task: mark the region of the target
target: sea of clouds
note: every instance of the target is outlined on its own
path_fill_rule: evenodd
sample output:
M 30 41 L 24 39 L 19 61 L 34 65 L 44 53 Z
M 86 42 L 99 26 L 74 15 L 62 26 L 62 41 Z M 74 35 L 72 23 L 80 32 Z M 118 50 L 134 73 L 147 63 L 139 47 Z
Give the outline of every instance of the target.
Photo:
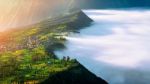
M 70 56 L 77 59 L 87 68 L 93 72 L 97 75 L 103 78 L 109 82 L 111 84 L 149 84 L 150 76 L 149 72 L 150 68 L 149 66 L 150 64 L 150 10 L 146 10 L 142 9 L 138 10 L 129 10 L 125 9 L 127 10 L 84 10 L 84 11 L 88 16 L 94 20 L 93 25 L 84 29 L 82 29 L 80 34 L 72 35 L 68 37 L 65 38 L 67 38 L 66 49 L 62 51 L 58 51 L 54 52 L 60 57 L 64 56 Z

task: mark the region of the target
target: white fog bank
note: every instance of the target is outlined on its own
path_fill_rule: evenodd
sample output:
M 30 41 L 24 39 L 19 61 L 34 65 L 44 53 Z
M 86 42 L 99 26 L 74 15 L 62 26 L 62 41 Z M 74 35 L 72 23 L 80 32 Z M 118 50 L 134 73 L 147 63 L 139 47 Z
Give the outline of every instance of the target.
M 150 80 L 150 66 L 149 68 L 150 62 L 150 10 L 84 10 L 85 13 L 90 17 L 95 20 L 95 21 L 92 26 L 86 28 L 81 30 L 81 33 L 78 35 L 73 35 L 69 37 L 67 37 L 68 42 L 66 44 L 67 49 L 66 49 L 62 51 L 56 51 L 56 54 L 61 57 L 64 56 L 70 56 L 79 60 L 86 67 L 97 75 L 103 78 L 109 82 L 111 84 L 149 84 Z

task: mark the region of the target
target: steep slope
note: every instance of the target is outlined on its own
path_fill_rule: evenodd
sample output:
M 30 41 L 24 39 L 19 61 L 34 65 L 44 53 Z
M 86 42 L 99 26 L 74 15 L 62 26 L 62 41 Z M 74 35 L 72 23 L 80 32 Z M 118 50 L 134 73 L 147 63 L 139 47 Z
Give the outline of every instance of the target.
M 18 28 L 3 32 L 0 35 L 0 83 L 3 84 L 9 84 L 13 83 L 14 84 L 18 83 L 21 84 L 28 83 L 33 84 L 40 83 L 42 82 L 46 84 L 47 82 L 63 84 L 72 82 L 85 83 L 85 81 L 80 79 L 84 78 L 90 81 L 88 82 L 92 84 L 95 83 L 101 84 L 99 83 L 105 84 L 105 82 L 91 73 L 82 66 L 76 61 L 67 57 L 67 59 L 58 59 L 53 52 L 53 51 L 57 49 L 61 49 L 65 48 L 64 44 L 65 40 L 64 36 L 69 35 L 70 32 L 74 32 L 77 31 L 82 28 L 89 25 L 93 21 L 85 15 L 82 11 L 76 11 L 65 15 L 60 16 L 56 18 L 50 19 L 28 26 L 22 28 Z M 68 79 L 70 75 L 76 78 Z M 81 75 L 83 77 L 79 79 L 78 79 Z M 63 79 L 63 76 L 67 77 Z M 59 81 L 55 79 L 60 79 Z M 75 73 L 78 72 L 79 70 L 79 73 Z M 50 77 L 49 79 L 47 78 Z
M 78 65 L 69 69 L 65 71 L 63 71 L 51 76 L 49 76 L 49 78 L 41 83 L 42 84 L 107 84 L 107 82 L 106 82 L 93 74 L 85 68 L 80 64 L 78 64 Z

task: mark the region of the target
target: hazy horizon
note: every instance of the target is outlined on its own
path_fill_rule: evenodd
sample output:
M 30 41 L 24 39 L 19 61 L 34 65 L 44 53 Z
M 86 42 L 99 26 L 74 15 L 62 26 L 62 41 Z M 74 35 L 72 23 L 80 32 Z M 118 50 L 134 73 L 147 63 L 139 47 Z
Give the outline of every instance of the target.
M 144 4 L 147 6 L 150 3 L 145 3 L 150 1 L 146 0 L 140 0 L 135 2 L 135 0 L 131 0 L 129 3 L 129 0 L 118 1 L 114 0 L 100 0 L 102 1 L 96 0 L 75 0 L 77 1 L 71 0 L 54 0 L 56 1 L 48 0 L 12 0 L 0 0 L 0 10 L 1 8 L 0 15 L 0 31 L 4 30 L 8 28 L 14 28 L 18 27 L 25 26 L 36 23 L 54 16 L 58 14 L 58 16 L 61 12 L 65 12 L 69 7 L 73 5 L 82 9 L 93 9 L 110 8 L 118 7 L 120 8 L 128 6 L 131 7 L 137 7 L 137 6 L 141 7 L 145 7 Z
M 82 8 L 85 9 L 101 9 L 106 8 L 104 9 L 109 8 L 125 8 L 136 7 L 140 7 L 138 8 L 143 7 L 150 7 L 150 0 L 77 0 L 77 3 L 82 5 L 78 5 Z

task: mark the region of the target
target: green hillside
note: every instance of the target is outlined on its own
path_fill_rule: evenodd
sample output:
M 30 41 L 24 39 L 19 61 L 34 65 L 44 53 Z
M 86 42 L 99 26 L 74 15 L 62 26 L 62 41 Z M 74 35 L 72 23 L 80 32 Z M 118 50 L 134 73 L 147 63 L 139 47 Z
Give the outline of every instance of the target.
M 63 59 L 58 59 L 53 52 L 53 51 L 57 49 L 61 49 L 65 48 L 64 44 L 65 40 L 64 36 L 66 36 L 70 33 L 73 32 L 77 32 L 79 29 L 89 25 L 92 21 L 91 19 L 87 17 L 84 13 L 80 11 L 77 11 L 72 13 L 57 17 L 58 18 L 49 19 L 42 22 L 21 28 L 12 29 L 4 32 L 1 32 L 0 37 L 0 84 L 24 84 L 28 83 L 31 84 L 35 84 L 43 82 L 46 80 L 50 81 L 49 77 L 54 76 L 59 73 L 66 71 L 75 67 L 82 66 L 74 59 L 70 59 L 69 57 L 65 57 L 65 55 Z M 101 81 L 102 80 L 91 73 L 92 77 L 97 79 Z M 103 80 L 102 81 L 102 82 L 106 83 Z M 80 81 L 79 78 L 78 81 Z

